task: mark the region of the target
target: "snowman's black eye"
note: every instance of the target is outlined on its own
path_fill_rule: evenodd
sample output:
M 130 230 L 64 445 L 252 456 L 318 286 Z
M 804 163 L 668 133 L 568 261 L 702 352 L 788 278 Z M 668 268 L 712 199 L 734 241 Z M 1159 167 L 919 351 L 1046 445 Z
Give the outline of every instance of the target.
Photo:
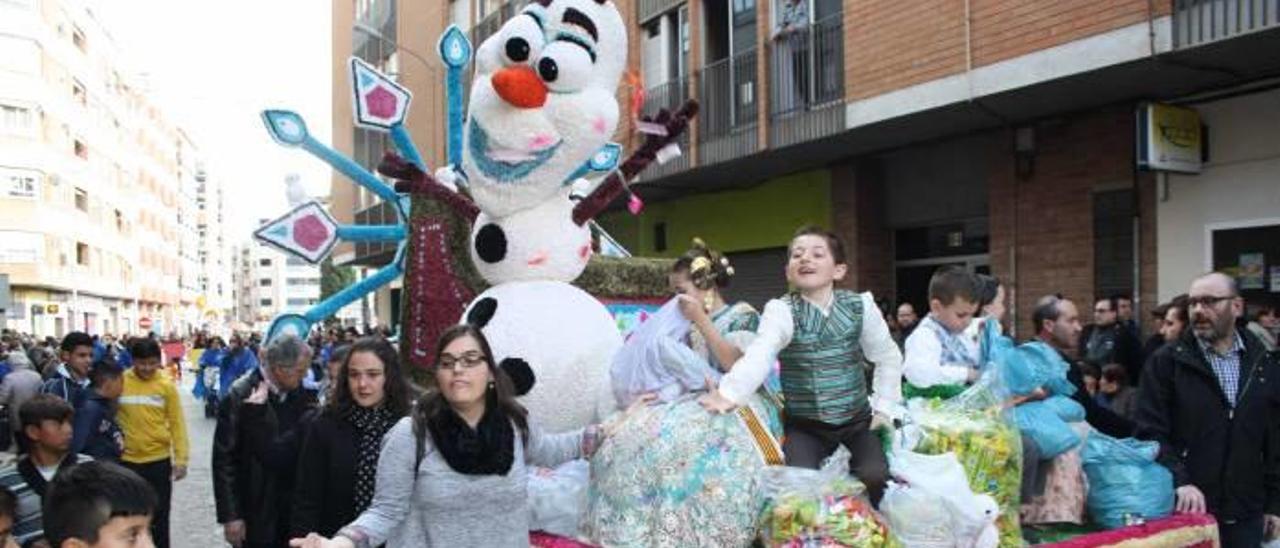
M 545 57 L 538 62 L 538 71 L 543 81 L 548 83 L 555 82 L 559 75 L 559 67 L 555 60 Z
M 508 40 L 505 45 L 505 51 L 508 58 L 513 62 L 520 63 L 528 61 L 531 49 L 529 43 L 523 38 L 515 37 Z

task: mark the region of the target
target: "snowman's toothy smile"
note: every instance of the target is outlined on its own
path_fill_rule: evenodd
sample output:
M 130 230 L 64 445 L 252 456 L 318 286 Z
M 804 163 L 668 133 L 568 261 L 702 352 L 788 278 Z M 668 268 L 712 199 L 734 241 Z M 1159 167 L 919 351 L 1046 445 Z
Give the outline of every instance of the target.
M 524 150 L 508 148 L 502 146 L 490 138 L 489 134 L 473 118 L 470 123 L 470 131 L 469 148 L 476 165 L 483 175 L 501 182 L 511 182 L 524 178 L 547 162 L 556 153 L 563 141 L 557 141 L 552 144 L 536 149 L 528 149 Z M 535 139 L 537 145 L 546 145 L 546 138 Z

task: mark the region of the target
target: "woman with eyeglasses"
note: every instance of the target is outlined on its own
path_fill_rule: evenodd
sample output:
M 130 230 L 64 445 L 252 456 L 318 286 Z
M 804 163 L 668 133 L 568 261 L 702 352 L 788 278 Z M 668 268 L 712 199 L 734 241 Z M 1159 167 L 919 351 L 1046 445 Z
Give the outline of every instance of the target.
M 331 536 L 369 507 L 374 494 L 376 474 L 382 439 L 395 423 L 408 414 L 413 395 L 402 373 L 396 349 L 382 339 L 364 338 L 345 350 L 333 380 L 332 394 L 320 415 L 309 427 L 300 452 L 291 519 L 291 533 L 301 537 L 313 531 L 325 536 Z
M 552 467 L 593 453 L 605 430 L 598 425 L 560 434 L 546 434 L 531 422 L 525 410 L 515 399 L 518 392 L 510 373 L 496 365 L 486 339 L 478 328 L 466 324 L 453 327 L 442 333 L 426 394 L 416 402 L 411 416 L 401 420 L 386 434 L 377 467 L 376 490 L 369 508 L 330 539 L 315 533 L 291 541 L 290 546 L 306 548 L 363 548 L 385 544 L 389 547 L 450 547 L 454 546 L 521 547 L 529 545 L 526 491 L 528 464 Z M 525 378 L 519 392 L 527 392 L 533 381 L 526 364 L 513 376 Z

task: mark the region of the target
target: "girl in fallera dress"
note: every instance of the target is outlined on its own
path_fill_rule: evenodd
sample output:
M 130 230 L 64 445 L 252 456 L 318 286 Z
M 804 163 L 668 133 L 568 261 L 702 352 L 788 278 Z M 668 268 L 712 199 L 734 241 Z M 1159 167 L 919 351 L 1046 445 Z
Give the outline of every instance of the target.
M 643 409 L 625 424 L 593 460 L 586 526 L 587 536 L 598 545 L 749 546 L 765 500 L 759 472 L 768 464 L 782 464 L 781 452 L 776 440 L 781 433 L 776 397 L 761 389 L 749 396 L 743 408 L 731 415 L 710 415 L 701 409 L 696 397 L 733 365 L 754 339 L 760 315 L 747 302 L 727 303 L 720 291 L 728 286 L 735 271 L 726 258 L 696 239 L 692 248 L 677 260 L 667 279 L 675 296 L 636 331 L 613 363 L 614 385 L 653 390 L 664 404 Z M 622 401 L 638 394 L 621 392 Z

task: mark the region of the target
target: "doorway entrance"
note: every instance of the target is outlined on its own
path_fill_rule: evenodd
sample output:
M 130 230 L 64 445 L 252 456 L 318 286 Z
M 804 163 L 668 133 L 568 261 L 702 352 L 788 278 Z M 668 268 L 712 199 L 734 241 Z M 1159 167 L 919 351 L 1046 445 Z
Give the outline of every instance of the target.
M 920 316 L 926 315 L 928 308 L 928 287 L 930 279 L 936 270 L 949 266 L 960 266 L 970 272 L 990 274 L 989 237 L 986 217 L 896 230 L 894 235 L 895 259 L 895 290 L 896 300 L 890 306 L 895 307 L 904 302 L 910 302 Z

